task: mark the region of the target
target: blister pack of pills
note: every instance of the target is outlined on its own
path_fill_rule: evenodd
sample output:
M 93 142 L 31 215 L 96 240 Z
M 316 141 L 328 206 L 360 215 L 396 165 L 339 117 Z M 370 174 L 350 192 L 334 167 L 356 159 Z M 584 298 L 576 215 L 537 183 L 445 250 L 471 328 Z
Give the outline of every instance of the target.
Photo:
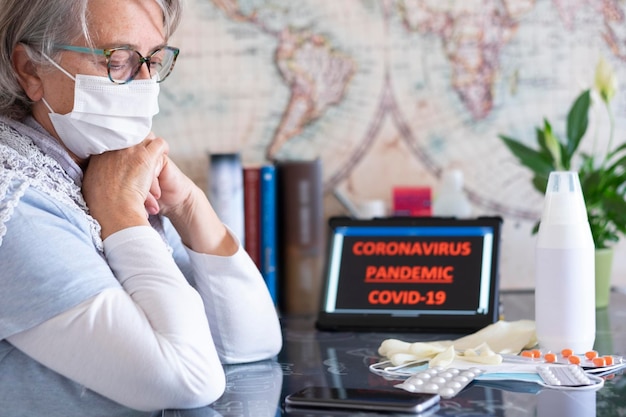
M 590 386 L 596 385 L 602 381 L 588 375 L 583 371 L 581 367 L 575 365 L 561 366 L 547 366 L 538 366 L 537 371 L 544 383 L 548 386 L 575 387 Z
M 504 362 L 508 362 L 544 364 L 566 364 L 579 365 L 587 374 L 604 375 L 610 374 L 626 367 L 626 362 L 622 356 L 612 355 L 600 355 L 595 351 L 589 351 L 582 354 L 574 354 L 571 349 L 564 349 L 560 352 L 556 353 L 552 352 L 544 352 L 538 349 L 522 351 L 519 355 L 503 355 Z
M 477 368 L 463 369 L 435 367 L 420 371 L 407 378 L 403 383 L 394 386 L 410 392 L 419 393 L 428 393 L 439 394 L 443 399 L 451 398 L 455 396 L 478 376 L 485 372 L 481 369 Z
M 541 386 L 554 389 L 567 390 L 596 390 L 601 388 L 604 384 L 604 379 L 596 375 L 590 374 L 578 365 L 572 365 L 556 364 L 554 365 L 540 365 L 535 367 L 535 372 L 531 373 L 526 372 L 501 374 L 497 373 L 484 374 L 479 379 L 489 381 L 499 380 L 533 382 Z

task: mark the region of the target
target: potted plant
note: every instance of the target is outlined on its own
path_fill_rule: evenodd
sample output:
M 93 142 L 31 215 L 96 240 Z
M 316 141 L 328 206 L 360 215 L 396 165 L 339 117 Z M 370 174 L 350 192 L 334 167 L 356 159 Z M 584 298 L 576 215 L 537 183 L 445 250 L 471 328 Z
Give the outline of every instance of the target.
M 499 135 L 500 138 L 520 163 L 532 171 L 534 189 L 544 194 L 550 172 L 567 170 L 578 171 L 591 230 L 596 250 L 596 307 L 606 307 L 608 303 L 613 246 L 626 232 L 626 142 L 614 147 L 613 141 L 614 131 L 614 118 L 610 103 L 617 89 L 617 82 L 614 74 L 608 63 L 601 58 L 596 68 L 594 87 L 584 91 L 577 97 L 568 113 L 564 141 L 555 133 L 550 122 L 544 118 L 543 127 L 536 127 L 536 148 L 528 147 L 516 139 L 505 135 Z M 601 103 L 606 111 L 609 124 L 609 132 L 608 145 L 603 150 L 594 142 L 591 153 L 581 152 L 579 146 L 588 129 L 590 110 L 595 101 Z M 594 101 L 595 92 L 600 97 Z

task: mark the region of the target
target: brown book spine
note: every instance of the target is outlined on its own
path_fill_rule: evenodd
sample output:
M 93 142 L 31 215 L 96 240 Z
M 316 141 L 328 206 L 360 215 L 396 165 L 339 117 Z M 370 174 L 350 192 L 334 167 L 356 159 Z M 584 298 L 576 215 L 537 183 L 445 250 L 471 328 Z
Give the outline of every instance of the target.
M 310 161 L 281 161 L 277 163 L 279 211 L 279 245 L 280 251 L 279 266 L 279 274 L 281 286 L 281 307 L 284 313 L 310 315 L 318 312 L 322 285 L 322 275 L 324 239 L 322 172 L 321 161 L 318 159 Z

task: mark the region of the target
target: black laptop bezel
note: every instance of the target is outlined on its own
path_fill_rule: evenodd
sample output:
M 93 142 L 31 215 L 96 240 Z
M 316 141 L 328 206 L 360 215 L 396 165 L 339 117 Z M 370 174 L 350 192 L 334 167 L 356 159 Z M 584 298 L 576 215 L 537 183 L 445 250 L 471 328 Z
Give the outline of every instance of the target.
M 443 217 L 396 217 L 378 218 L 365 220 L 348 217 L 331 217 L 328 221 L 327 241 L 323 285 L 316 325 L 319 330 L 332 331 L 377 331 L 404 332 L 419 331 L 457 333 L 471 333 L 497 321 L 500 317 L 499 298 L 499 269 L 500 245 L 503 219 L 498 216 L 461 219 Z M 392 226 L 427 227 L 487 227 L 493 230 L 493 244 L 491 262 L 488 308 L 487 314 L 467 316 L 463 315 L 435 314 L 408 316 L 372 313 L 362 314 L 350 314 L 339 312 L 325 312 L 325 306 L 329 292 L 331 253 L 333 247 L 334 229 L 345 226 L 362 226 L 377 227 Z

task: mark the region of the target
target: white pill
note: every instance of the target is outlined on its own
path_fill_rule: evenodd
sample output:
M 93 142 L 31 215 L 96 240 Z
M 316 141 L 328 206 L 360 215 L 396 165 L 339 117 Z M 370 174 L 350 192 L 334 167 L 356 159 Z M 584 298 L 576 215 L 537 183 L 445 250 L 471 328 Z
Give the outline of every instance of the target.
M 439 394 L 443 397 L 451 397 L 455 394 L 455 390 L 451 388 L 447 387 L 443 387 L 439 392 Z
M 432 384 L 433 383 L 440 384 L 444 384 L 446 381 L 446 379 L 439 376 L 436 376 L 431 379 Z
M 437 384 L 429 383 L 424 386 L 424 391 L 428 392 L 435 393 L 439 390 L 439 386 Z

